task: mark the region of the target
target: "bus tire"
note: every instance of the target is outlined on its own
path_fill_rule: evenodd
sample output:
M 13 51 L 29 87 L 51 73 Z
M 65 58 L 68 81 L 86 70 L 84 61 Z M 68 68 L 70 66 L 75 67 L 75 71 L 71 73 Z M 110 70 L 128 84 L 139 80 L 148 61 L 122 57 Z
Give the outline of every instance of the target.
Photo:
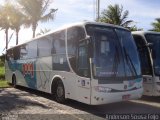
M 54 91 L 55 94 L 54 95 L 57 102 L 61 103 L 65 103 L 66 99 L 65 98 L 65 91 L 64 86 L 61 80 L 57 80 L 55 84 L 55 93 Z
M 12 84 L 15 89 L 17 85 L 16 84 L 16 77 L 17 76 L 13 75 L 12 80 Z

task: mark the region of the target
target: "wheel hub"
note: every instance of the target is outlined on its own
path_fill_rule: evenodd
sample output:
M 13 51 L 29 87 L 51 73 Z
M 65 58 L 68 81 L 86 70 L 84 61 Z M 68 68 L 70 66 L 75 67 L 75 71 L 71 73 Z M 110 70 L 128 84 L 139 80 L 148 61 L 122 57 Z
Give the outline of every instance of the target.
M 63 90 L 62 86 L 58 86 L 57 89 L 57 96 L 59 97 L 63 96 Z

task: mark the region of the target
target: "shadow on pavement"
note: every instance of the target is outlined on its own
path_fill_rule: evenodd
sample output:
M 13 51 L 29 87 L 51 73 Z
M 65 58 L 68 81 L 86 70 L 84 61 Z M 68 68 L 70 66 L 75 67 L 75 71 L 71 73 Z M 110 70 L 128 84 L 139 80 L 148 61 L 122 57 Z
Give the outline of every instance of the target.
M 46 109 L 50 108 L 46 106 L 37 102 L 32 101 L 28 99 L 24 99 L 23 96 L 31 96 L 31 94 L 29 93 L 23 92 L 25 93 L 21 92 L 21 93 L 6 91 L 5 89 L 1 88 L 0 91 L 0 113 L 12 111 L 11 110 L 19 109 L 23 109 L 27 107 L 28 106 L 34 106 L 34 107 L 36 106 L 41 107 Z
M 142 96 L 141 100 L 145 100 L 145 101 L 158 103 L 160 104 L 160 96 Z
M 157 107 L 150 105 L 145 104 L 132 101 L 128 101 L 115 103 L 107 104 L 105 105 L 93 106 L 85 104 L 72 100 L 66 100 L 68 101 L 64 104 L 67 106 L 90 113 L 104 118 L 106 117 L 106 114 L 138 114 L 153 114 L 160 113 L 160 107 Z M 19 89 L 30 93 L 33 95 L 34 94 L 52 100 L 52 96 L 49 94 L 42 92 L 37 91 L 22 87 L 17 88 Z M 158 101 L 156 102 L 160 101 L 160 98 L 157 99 L 157 97 L 155 98 L 156 97 L 151 98 L 153 97 L 145 98 L 143 97 L 139 100 L 145 100 L 146 102 L 149 101 L 151 102 Z M 136 101 L 138 101 L 137 99 Z

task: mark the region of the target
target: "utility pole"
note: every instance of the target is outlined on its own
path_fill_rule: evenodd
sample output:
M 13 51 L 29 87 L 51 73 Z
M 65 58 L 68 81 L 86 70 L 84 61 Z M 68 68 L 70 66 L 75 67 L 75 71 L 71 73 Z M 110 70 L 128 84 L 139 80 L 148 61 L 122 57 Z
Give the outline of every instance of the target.
M 100 15 L 100 0 L 96 0 L 96 18 L 99 23 Z

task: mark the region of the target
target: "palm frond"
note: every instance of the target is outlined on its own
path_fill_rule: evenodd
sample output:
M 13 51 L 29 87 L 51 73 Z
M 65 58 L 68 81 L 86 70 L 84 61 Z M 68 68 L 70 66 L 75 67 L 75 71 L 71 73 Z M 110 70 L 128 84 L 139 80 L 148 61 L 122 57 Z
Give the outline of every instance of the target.
M 160 18 L 157 18 L 155 19 L 156 21 L 150 24 L 153 26 L 153 29 L 151 30 L 155 31 L 160 32 Z
M 42 22 L 46 22 L 50 20 L 53 20 L 54 19 L 55 9 L 51 9 L 49 13 L 41 17 L 40 21 Z
M 45 14 L 45 13 L 49 6 L 51 2 L 50 1 L 52 0 L 44 0 L 44 1 L 43 5 L 44 3 L 41 13 L 44 14 Z
M 127 18 L 129 14 L 129 12 L 127 10 L 123 12 L 123 8 L 122 4 L 121 6 L 117 4 L 116 3 L 113 7 L 113 5 L 109 5 L 108 8 L 103 10 L 100 17 L 100 21 L 102 22 L 111 23 L 109 24 L 114 24 L 118 25 L 127 26 L 132 22 L 134 21 L 130 20 L 127 20 Z
M 126 27 L 127 27 L 134 22 L 132 21 L 134 20 L 127 20 L 129 21 L 125 21 L 125 22 L 121 24 L 121 26 Z
M 129 12 L 127 9 L 126 11 L 124 11 L 123 15 L 121 17 L 121 23 L 126 22 L 124 21 L 128 18 Z

